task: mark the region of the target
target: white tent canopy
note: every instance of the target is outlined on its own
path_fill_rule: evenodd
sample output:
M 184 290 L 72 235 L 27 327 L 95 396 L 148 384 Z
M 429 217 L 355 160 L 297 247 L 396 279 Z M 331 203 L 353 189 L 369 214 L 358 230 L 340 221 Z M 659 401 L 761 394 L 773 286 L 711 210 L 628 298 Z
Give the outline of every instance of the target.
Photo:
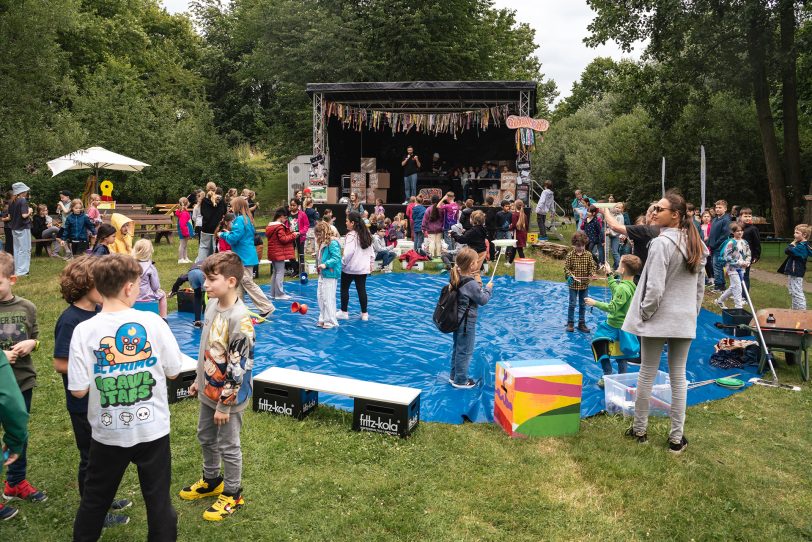
M 65 171 L 71 170 L 94 169 L 96 173 L 100 169 L 127 171 L 140 171 L 149 164 L 113 152 L 100 147 L 92 147 L 85 149 L 81 149 L 46 163 L 52 172 L 53 177 Z

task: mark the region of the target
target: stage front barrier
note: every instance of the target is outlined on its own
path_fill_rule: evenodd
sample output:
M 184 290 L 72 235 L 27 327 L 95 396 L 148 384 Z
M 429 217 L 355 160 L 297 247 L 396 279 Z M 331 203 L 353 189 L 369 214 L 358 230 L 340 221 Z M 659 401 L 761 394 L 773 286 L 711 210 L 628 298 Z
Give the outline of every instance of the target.
M 254 377 L 254 390 L 253 409 L 258 412 L 270 412 L 302 419 L 318 406 L 318 392 L 352 397 L 354 401 L 352 430 L 373 432 L 403 437 L 409 436 L 420 422 L 420 389 L 384 384 L 276 367 L 271 367 Z

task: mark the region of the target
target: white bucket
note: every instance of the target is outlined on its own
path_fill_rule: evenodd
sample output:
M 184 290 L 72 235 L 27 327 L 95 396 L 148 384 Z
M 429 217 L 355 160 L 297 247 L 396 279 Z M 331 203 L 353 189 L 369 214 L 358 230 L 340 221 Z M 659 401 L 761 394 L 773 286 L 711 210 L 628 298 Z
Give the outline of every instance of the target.
M 515 268 L 515 280 L 522 282 L 532 282 L 534 279 L 534 274 L 535 260 L 527 258 L 518 258 L 514 260 Z

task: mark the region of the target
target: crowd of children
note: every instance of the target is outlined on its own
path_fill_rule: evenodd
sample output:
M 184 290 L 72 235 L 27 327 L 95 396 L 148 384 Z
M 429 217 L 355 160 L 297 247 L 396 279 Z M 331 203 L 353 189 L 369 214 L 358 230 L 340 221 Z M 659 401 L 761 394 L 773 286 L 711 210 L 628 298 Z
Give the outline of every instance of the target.
M 137 464 L 151 539 L 175 539 L 178 519 L 170 500 L 171 465 L 166 381 L 179 374 L 181 353 L 166 322 L 167 302 L 187 280 L 194 290 L 195 326 L 202 328 L 196 379 L 189 392 L 201 401 L 197 431 L 203 457 L 201 479 L 179 490 L 182 500 L 218 497 L 202 514 L 206 520 L 222 520 L 243 507 L 240 433 L 251 390 L 255 331 L 241 292 L 248 293 L 263 319 L 275 309 L 252 279 L 263 244 L 254 227 L 255 195 L 250 191 L 223 190 L 212 183 L 178 200 L 179 264 L 192 263 L 187 254 L 189 239 L 199 238 L 197 261 L 179 277 L 168 296 L 160 287 L 151 241 L 143 238 L 133 245 L 133 222 L 123 214 L 113 214 L 109 224 L 102 222 L 95 193 L 86 212 L 82 202 L 63 191 L 57 204 L 59 223 L 49 217 L 47 206 L 38 204 L 36 215 L 27 202 L 28 188 L 14 184 L 6 250 L 0 253 L 0 313 L 15 313 L 14 332 L 4 332 L 0 357 L 0 394 L 8 458 L 3 497 L 42 503 L 48 496 L 28 481 L 26 429 L 36 377 L 30 353 L 39 347 L 36 307 L 12 292 L 18 277 L 28 273 L 22 224 L 45 243 L 47 254 L 71 259 L 60 276 L 61 293 L 68 306 L 56 322 L 53 364 L 65 385 L 66 404 L 79 454 L 78 487 L 81 503 L 74 524 L 74 540 L 97 540 L 102 529 L 130 521 L 121 511 L 133 504 L 115 495 L 128 464 Z M 634 425 L 627 434 L 639 442 L 646 441 L 647 403 L 663 344 L 667 341 L 673 393 L 670 449 L 684 451 L 685 361 L 696 326 L 684 325 L 699 313 L 705 259 L 711 259 L 720 308 L 729 298 L 740 308 L 750 266 L 760 257 L 760 245 L 750 209 L 741 209 L 736 222 L 726 213 L 727 202 L 715 202 L 715 219 L 705 212 L 700 220 L 682 197 L 671 193 L 651 205 L 641 224 L 631 224 L 621 203 L 603 212 L 584 196 L 575 206 L 584 209 L 563 266 L 569 291 L 566 332 L 577 330 L 589 334 L 585 312 L 587 305 L 608 313 L 591 337 L 592 352 L 604 375 L 626 372 L 629 362 L 642 364 Z M 459 205 L 453 192 L 426 202 L 419 194 L 410 200 L 405 213 L 389 217 L 380 199 L 371 216 L 356 202 L 349 205 L 343 246 L 329 209 L 319 214 L 310 198 L 300 194 L 275 211 L 264 232 L 273 269 L 271 300 L 290 299 L 284 290 L 285 262 L 313 255 L 318 273 L 318 327 L 329 331 L 349 317 L 349 288 L 355 282 L 362 320 L 369 320 L 366 276 L 391 264 L 398 238 L 412 237 L 416 250 L 446 262 L 450 288 L 458 293 L 449 382 L 455 389 L 475 387 L 469 368 L 475 344 L 478 309 L 492 299 L 493 283 L 483 284 L 480 273 L 497 239 L 516 239 L 516 250 L 508 252 L 508 264 L 525 252 L 528 222 L 523 201 L 487 201 L 486 211 L 475 209 L 471 198 Z M 786 275 L 793 309 L 806 309 L 803 285 L 812 227 L 798 224 L 779 272 Z M 613 254 L 612 266 L 605 266 L 611 300 L 600 302 L 586 294 L 606 258 L 605 249 Z M 139 302 L 158 302 L 159 316 L 131 310 Z M 0 521 L 17 514 L 13 506 L 0 505 Z

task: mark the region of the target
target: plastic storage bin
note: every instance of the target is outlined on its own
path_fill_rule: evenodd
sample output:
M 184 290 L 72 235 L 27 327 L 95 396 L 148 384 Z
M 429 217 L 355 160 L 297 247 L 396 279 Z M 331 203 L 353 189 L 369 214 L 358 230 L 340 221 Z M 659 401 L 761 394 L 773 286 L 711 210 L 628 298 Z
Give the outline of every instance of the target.
M 528 258 L 518 258 L 514 260 L 515 268 L 515 280 L 521 282 L 532 282 L 534 279 L 534 274 L 535 260 Z
M 604 377 L 605 404 L 607 413 L 612 414 L 621 414 L 625 416 L 634 416 L 637 385 L 639 372 L 608 375 Z M 658 370 L 654 383 L 651 396 L 649 416 L 669 416 L 671 403 L 671 393 L 670 378 L 668 374 Z

